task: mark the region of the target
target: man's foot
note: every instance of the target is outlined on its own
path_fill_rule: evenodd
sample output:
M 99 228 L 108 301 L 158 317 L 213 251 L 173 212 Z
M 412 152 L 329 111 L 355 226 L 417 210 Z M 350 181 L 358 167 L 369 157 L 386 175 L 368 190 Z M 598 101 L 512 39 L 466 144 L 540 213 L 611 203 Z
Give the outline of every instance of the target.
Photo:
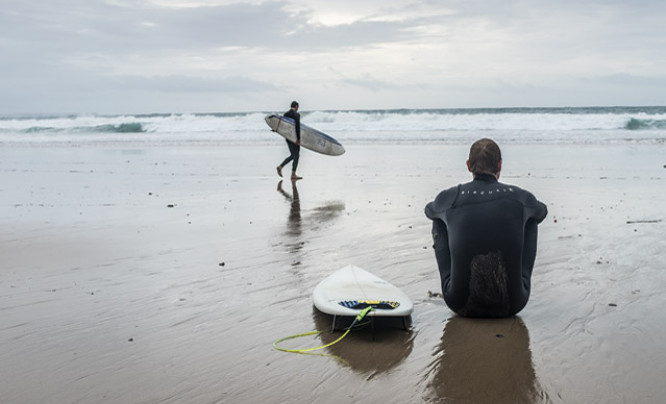
M 294 173 L 293 173 L 291 177 L 291 180 L 294 181 L 302 179 L 303 178 L 299 176 Z
M 278 175 L 281 177 L 282 177 L 282 171 L 281 173 L 282 167 L 280 166 L 278 166 L 276 167 Z

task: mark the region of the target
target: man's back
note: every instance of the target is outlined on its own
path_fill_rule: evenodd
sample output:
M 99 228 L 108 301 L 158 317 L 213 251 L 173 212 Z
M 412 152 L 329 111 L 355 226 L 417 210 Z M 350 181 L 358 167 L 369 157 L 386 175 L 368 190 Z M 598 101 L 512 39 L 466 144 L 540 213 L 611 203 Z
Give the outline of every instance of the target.
M 443 294 L 449 308 L 462 315 L 480 317 L 502 317 L 515 314 L 524 307 L 529 297 L 530 280 L 536 252 L 537 224 L 543 220 L 547 213 L 546 206 L 540 202 L 530 193 L 517 187 L 500 183 L 491 175 L 477 175 L 473 181 L 444 191 L 432 202 L 426 206 L 426 215 L 433 220 L 434 247 L 441 277 Z

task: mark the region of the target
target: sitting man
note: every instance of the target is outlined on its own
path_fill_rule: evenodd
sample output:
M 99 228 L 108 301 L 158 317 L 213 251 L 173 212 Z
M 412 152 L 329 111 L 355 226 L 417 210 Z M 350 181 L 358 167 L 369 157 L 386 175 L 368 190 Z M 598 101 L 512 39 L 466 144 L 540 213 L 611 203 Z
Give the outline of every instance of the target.
M 529 298 L 531 276 L 536 256 L 537 242 L 537 225 L 547 216 L 547 208 L 529 192 L 514 186 L 498 182 L 502 165 L 501 153 L 498 145 L 490 139 L 480 139 L 471 146 L 467 167 L 473 176 L 473 181 L 442 191 L 425 209 L 426 216 L 433 221 L 432 231 L 436 258 L 440 272 L 442 289 L 446 304 L 459 315 L 471 317 L 505 317 L 515 315 L 525 306 Z

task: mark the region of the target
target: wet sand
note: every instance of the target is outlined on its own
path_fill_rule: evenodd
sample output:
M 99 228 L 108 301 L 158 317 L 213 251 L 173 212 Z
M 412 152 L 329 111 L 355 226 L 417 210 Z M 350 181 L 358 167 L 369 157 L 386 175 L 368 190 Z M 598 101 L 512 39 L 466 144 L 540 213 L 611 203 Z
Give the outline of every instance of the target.
M 0 384 L 3 403 L 168 403 L 172 402 L 241 403 L 457 402 L 462 403 L 659 403 L 666 394 L 663 376 L 666 372 L 666 278 L 663 274 L 666 257 L 666 145 L 553 146 L 504 145 L 503 181 L 529 189 L 549 206 L 549 215 L 541 226 L 531 300 L 518 317 L 501 320 L 470 320 L 454 316 L 433 292 L 441 292 L 431 244 L 430 225 L 422 209 L 441 189 L 470 179 L 464 165 L 467 146 L 425 145 L 352 146 L 344 156 L 332 158 L 303 151 L 299 173 L 306 178 L 293 185 L 276 177 L 275 166 L 286 156 L 286 146 L 255 147 L 0 148 L 0 190 L 2 228 L 0 232 Z M 315 285 L 332 271 L 352 262 L 398 285 L 414 300 L 415 308 L 408 331 L 390 323 L 379 324 L 374 334 L 361 329 L 316 356 L 279 352 L 270 345 L 278 338 L 312 330 L 322 330 L 321 337 L 288 341 L 292 347 L 306 347 L 331 341 L 330 318 L 313 309 L 310 294 Z

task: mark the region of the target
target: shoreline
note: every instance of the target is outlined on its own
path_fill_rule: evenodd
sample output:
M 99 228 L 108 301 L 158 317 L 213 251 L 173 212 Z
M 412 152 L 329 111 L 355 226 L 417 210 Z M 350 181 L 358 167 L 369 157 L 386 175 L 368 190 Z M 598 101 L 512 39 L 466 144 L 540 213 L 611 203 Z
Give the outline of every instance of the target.
M 502 145 L 505 162 L 502 180 L 529 190 L 548 205 L 549 215 L 541 226 L 531 300 L 516 318 L 496 322 L 470 321 L 452 315 L 442 300 L 427 293 L 440 292 L 428 221 L 422 209 L 441 189 L 470 180 L 464 166 L 468 145 L 353 145 L 344 156 L 330 158 L 303 151 L 296 188 L 284 180 L 280 192 L 274 166 L 286 156 L 286 146 L 158 147 L 0 148 L 2 210 L 0 299 L 4 322 L 0 334 L 3 347 L 0 386 L 8 402 L 356 402 L 441 402 L 456 398 L 464 402 L 530 401 L 535 402 L 652 402 L 666 391 L 658 377 L 666 371 L 666 316 L 661 309 L 666 282 L 660 274 L 666 253 L 664 205 L 666 201 L 666 145 Z M 289 354 L 273 350 L 270 344 L 279 337 L 326 327 L 327 321 L 312 309 L 311 289 L 329 273 L 351 262 L 393 283 L 410 296 L 415 306 L 409 332 L 381 329 L 374 344 L 365 332 L 350 336 L 326 352 L 344 358 L 349 365 L 332 358 Z M 461 376 L 476 369 L 478 379 L 464 381 Z M 476 385 L 482 380 L 489 388 L 482 392 Z

